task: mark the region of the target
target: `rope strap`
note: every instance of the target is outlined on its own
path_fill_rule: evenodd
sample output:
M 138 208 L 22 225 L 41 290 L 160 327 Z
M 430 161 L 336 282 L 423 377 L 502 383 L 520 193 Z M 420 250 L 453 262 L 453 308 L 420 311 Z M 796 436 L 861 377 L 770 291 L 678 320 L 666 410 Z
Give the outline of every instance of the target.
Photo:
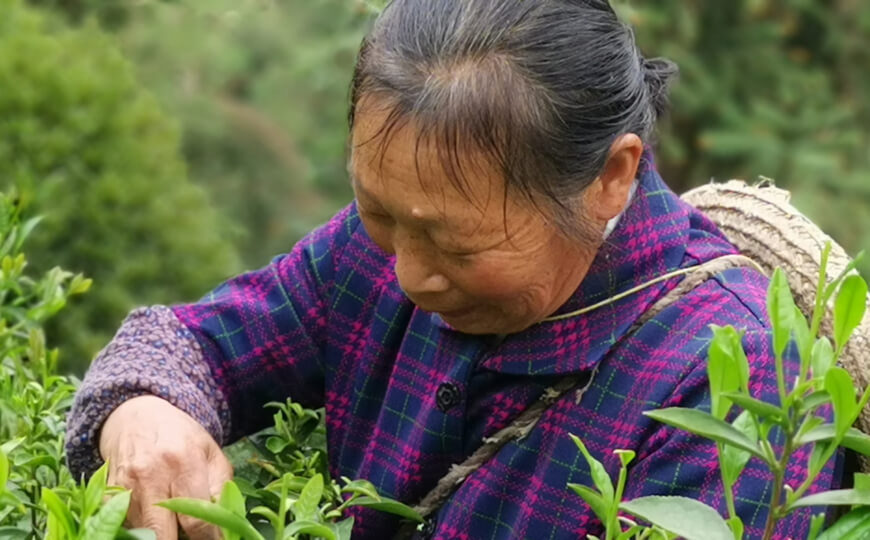
M 546 389 L 538 400 L 524 410 L 513 422 L 490 437 L 484 439 L 483 444 L 462 463 L 452 465 L 448 472 L 421 501 L 414 509 L 425 518 L 436 512 L 465 480 L 478 469 L 492 459 L 499 450 L 510 442 L 523 439 L 531 432 L 546 411 L 579 384 L 586 377 L 578 376 L 568 376 Z M 586 313 L 615 302 L 655 284 L 680 275 L 686 276 L 676 287 L 663 296 L 636 321 L 626 335 L 630 335 L 658 314 L 714 275 L 728 269 L 742 267 L 751 267 L 762 271 L 756 262 L 744 255 L 726 255 L 695 266 L 666 274 L 586 308 L 560 316 L 548 318 L 544 322 L 564 319 Z M 576 402 L 579 403 L 583 395 L 591 385 L 597 372 L 597 367 L 582 387 L 576 389 Z M 394 538 L 398 540 L 411 537 L 415 529 L 414 524 L 405 524 Z

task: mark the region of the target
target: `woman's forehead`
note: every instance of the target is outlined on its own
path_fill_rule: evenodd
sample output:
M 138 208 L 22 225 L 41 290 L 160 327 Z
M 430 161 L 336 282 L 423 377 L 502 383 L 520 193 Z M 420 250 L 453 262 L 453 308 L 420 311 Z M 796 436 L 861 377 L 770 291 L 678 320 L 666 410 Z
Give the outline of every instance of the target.
M 502 206 L 506 192 L 506 183 L 499 169 L 492 166 L 482 153 L 461 144 L 447 145 L 442 141 L 417 129 L 413 119 L 403 119 L 397 122 L 389 118 L 389 113 L 378 109 L 363 110 L 356 120 L 353 131 L 349 172 L 353 183 L 363 195 L 378 199 L 394 196 L 415 196 L 460 206 L 469 204 L 481 210 L 494 200 Z

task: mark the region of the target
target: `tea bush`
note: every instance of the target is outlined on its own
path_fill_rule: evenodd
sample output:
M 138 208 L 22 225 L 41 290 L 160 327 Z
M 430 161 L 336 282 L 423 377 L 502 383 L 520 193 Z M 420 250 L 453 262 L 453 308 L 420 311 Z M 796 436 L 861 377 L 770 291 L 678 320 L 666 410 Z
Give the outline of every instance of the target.
M 154 540 L 154 533 L 146 530 L 124 530 L 122 526 L 130 501 L 130 492 L 107 486 L 107 466 L 103 466 L 88 482 L 77 482 L 64 463 L 64 424 L 78 380 L 56 374 L 58 351 L 47 349 L 43 324 L 65 306 L 70 297 L 89 290 L 91 280 L 55 267 L 34 280 L 21 247 L 41 221 L 35 218 L 23 221 L 19 196 L 0 193 L 0 444 L 0 539 L 93 540 L 131 539 Z M 183 499 L 164 501 L 166 507 L 221 525 L 225 539 L 297 538 L 307 534 L 331 540 L 349 540 L 354 518 L 345 516 L 345 509 L 358 505 L 396 514 L 414 521 L 422 521 L 418 514 L 401 503 L 380 496 L 372 484 L 363 480 L 331 479 L 327 470 L 323 410 L 313 411 L 289 402 L 268 405 L 277 409 L 273 426 L 226 449 L 238 472 L 234 481 L 227 483 L 219 500 L 212 502 Z

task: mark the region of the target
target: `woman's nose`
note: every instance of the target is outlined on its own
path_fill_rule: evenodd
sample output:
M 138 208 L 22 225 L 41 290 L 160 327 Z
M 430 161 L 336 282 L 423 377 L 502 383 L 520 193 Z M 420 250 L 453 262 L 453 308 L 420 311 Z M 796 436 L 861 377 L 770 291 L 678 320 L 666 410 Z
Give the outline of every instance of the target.
M 430 262 L 435 254 L 413 241 L 394 244 L 395 254 L 395 270 L 398 282 L 403 291 L 410 296 L 447 292 L 449 288 L 449 280 Z

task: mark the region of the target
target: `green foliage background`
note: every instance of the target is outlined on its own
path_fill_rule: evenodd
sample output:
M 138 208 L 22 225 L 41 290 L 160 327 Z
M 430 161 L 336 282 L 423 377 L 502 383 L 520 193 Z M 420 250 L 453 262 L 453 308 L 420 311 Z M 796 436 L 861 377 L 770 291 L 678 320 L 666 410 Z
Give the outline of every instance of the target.
M 371 20 L 372 3 L 361 0 L 31 0 L 27 3 L 47 16 L 55 49 L 76 54 L 55 53 L 52 83 L 21 82 L 15 68 L 0 68 L 0 92 L 31 96 L 0 106 L 0 149 L 12 139 L 3 130 L 10 112 L 31 128 L 32 143 L 0 155 L 0 176 L 16 179 L 22 162 L 60 145 L 56 118 L 68 118 L 61 126 L 77 121 L 79 107 L 69 96 L 75 83 L 85 85 L 95 118 L 105 115 L 125 143 L 83 144 L 59 153 L 48 166 L 27 169 L 35 194 L 57 226 L 44 228 L 49 259 L 96 277 L 95 298 L 101 288 L 114 288 L 112 309 L 95 308 L 102 318 L 93 328 L 115 327 L 129 304 L 188 299 L 208 290 L 220 276 L 236 271 L 235 250 L 248 268 L 262 265 L 351 198 L 345 171 L 347 89 L 356 50 Z M 853 253 L 870 247 L 870 86 L 870 3 L 858 0 L 612 0 L 622 16 L 635 26 L 640 44 L 649 56 L 668 56 L 679 64 L 683 74 L 672 91 L 673 114 L 661 127 L 659 164 L 665 178 L 678 192 L 713 179 L 770 177 L 793 192 L 793 202 Z M 80 161 L 83 150 L 115 168 L 112 173 L 78 175 L 78 188 L 64 196 L 54 191 L 56 168 Z M 40 49 L 0 46 L 0 66 L 15 62 L 43 66 Z M 135 211 L 101 195 L 97 176 L 123 200 L 148 201 Z M 0 0 L 0 45 L 9 33 L 10 0 Z M 78 234 L 80 227 L 113 229 L 112 241 Z M 138 129 L 117 120 L 118 114 L 139 117 Z M 103 336 L 89 337 L 87 327 L 76 329 L 92 348 Z M 100 254 L 59 259 L 75 249 L 96 251 Z M 72 309 L 59 320 L 74 327 Z M 160 224 L 126 231 L 135 222 Z M 171 256 L 169 245 L 184 244 Z M 87 267 L 88 256 L 100 262 Z M 201 189 L 189 187 L 187 176 Z

